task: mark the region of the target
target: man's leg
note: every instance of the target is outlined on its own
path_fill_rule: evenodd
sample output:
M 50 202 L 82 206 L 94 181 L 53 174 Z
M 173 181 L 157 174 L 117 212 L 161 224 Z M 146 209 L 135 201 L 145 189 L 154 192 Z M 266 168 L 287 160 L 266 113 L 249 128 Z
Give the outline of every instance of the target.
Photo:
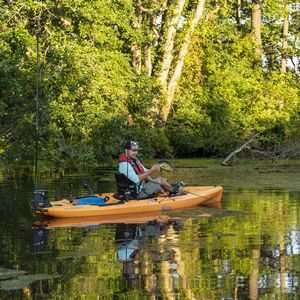
M 176 183 L 176 184 L 177 185 L 173 186 L 167 181 L 167 179 L 160 177 L 157 178 L 152 181 L 155 181 L 160 184 L 161 187 L 166 191 L 171 192 L 169 193 L 180 195 L 178 194 L 183 193 L 185 184 L 181 181 Z
M 153 180 L 144 182 L 142 190 L 138 193 L 138 198 L 141 199 L 149 198 L 153 197 L 154 194 L 163 193 L 164 191 L 159 182 Z
M 164 191 L 172 192 L 174 188 L 173 187 L 167 180 L 168 179 L 166 179 L 162 177 L 159 177 L 152 180 L 152 181 L 157 183 L 162 187 Z

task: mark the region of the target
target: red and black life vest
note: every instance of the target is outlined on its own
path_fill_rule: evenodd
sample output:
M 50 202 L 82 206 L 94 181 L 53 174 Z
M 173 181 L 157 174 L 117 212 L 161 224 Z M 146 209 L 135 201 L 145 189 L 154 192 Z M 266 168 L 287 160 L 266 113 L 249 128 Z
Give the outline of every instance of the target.
M 139 160 L 137 159 L 132 159 L 128 157 L 123 153 L 119 158 L 119 162 L 128 162 L 132 166 L 134 170 L 137 175 L 142 174 L 145 172 L 143 167 Z

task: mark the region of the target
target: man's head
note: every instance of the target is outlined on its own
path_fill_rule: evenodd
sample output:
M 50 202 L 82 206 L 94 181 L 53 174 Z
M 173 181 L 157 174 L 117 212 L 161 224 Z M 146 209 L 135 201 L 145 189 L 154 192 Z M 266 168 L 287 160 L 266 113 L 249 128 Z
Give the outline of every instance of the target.
M 127 156 L 133 159 L 135 159 L 137 155 L 137 150 L 138 152 L 139 148 L 138 142 L 130 140 L 128 141 L 124 144 L 124 146 L 125 152 Z

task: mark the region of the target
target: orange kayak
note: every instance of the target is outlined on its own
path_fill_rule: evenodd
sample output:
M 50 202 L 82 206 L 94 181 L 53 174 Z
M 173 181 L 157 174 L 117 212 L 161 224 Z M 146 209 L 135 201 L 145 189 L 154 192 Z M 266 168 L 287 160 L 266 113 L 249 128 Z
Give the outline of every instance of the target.
M 51 206 L 49 207 L 37 207 L 33 210 L 37 213 L 53 217 L 66 218 L 82 217 L 103 216 L 107 216 L 139 213 L 165 211 L 168 211 L 172 209 L 177 209 L 196 206 L 199 205 L 210 205 L 213 203 L 220 202 L 221 200 L 223 189 L 221 186 L 204 186 L 200 187 L 194 186 L 196 187 L 186 187 L 183 195 L 175 196 L 161 195 L 157 197 L 143 200 L 130 200 L 127 202 L 121 201 L 115 198 L 113 193 L 102 194 L 99 198 L 106 197 L 110 199 L 103 205 L 77 205 L 78 198 L 71 201 L 66 199 L 50 202 Z
M 34 222 L 33 225 L 36 226 L 44 226 L 48 228 L 75 227 L 83 227 L 100 225 L 105 224 L 118 224 L 122 223 L 131 224 L 145 224 L 149 222 L 154 222 L 154 221 L 163 223 L 171 219 L 169 215 L 158 212 L 148 212 L 136 214 L 134 213 L 119 215 L 97 216 L 84 217 L 56 218 L 48 217 Z M 177 217 L 172 217 L 172 219 L 177 219 Z
M 167 214 L 160 211 L 155 211 L 153 212 L 133 213 L 118 215 L 97 216 L 83 217 L 55 218 L 49 217 L 43 218 L 34 222 L 32 226 L 41 226 L 49 228 L 74 227 L 82 227 L 95 226 L 105 224 L 118 224 L 122 223 L 129 224 L 146 224 L 149 222 L 154 222 L 165 223 L 169 221 L 174 221 L 183 220 L 178 216 L 171 216 Z M 210 204 L 206 204 L 205 207 L 207 208 L 222 209 L 221 201 L 217 201 Z M 172 210 L 172 212 L 180 212 L 184 211 L 189 208 L 182 209 Z

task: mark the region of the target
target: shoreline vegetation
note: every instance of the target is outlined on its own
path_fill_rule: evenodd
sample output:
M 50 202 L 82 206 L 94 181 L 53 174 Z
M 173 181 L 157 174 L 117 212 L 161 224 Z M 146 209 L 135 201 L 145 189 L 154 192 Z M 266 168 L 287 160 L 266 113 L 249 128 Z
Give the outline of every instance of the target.
M 299 0 L 283 1 L 241 1 L 239 6 L 236 1 L 219 0 L 129 1 L 125 0 L 29 1 L 25 0 L 13 1 L 2 1 L 0 11 L 0 162 L 18 165 L 23 162 L 32 162 L 37 150 L 39 160 L 63 169 L 69 166 L 90 165 L 117 157 L 125 141 L 131 139 L 138 141 L 143 149 L 143 159 L 154 157 L 224 157 L 224 165 L 240 152 L 239 158 L 271 159 L 275 160 L 300 158 L 299 20 L 300 10 Z
M 300 160 L 279 160 L 274 163 L 270 160 L 257 160 L 243 159 L 235 160 L 230 166 L 222 166 L 222 159 L 216 158 L 178 158 L 180 159 L 165 160 L 172 164 L 177 170 L 173 173 L 162 172 L 162 176 L 167 177 L 174 181 L 180 179 L 184 181 L 189 185 L 222 185 L 228 189 L 232 188 L 251 189 L 285 189 L 291 191 L 300 191 L 299 181 L 300 175 Z M 113 172 L 117 169 L 118 161 L 114 160 L 110 162 L 105 162 L 84 167 L 77 168 L 55 169 L 48 168 L 41 166 L 39 173 L 39 178 L 56 178 L 68 176 L 81 176 L 85 174 L 92 178 L 96 174 L 104 174 L 105 180 L 112 180 L 113 176 Z M 26 175 L 34 177 L 34 168 L 30 165 L 22 165 L 18 167 L 14 167 L 0 164 L 0 182 L 4 181 L 8 178 L 13 178 Z M 154 160 L 143 160 L 144 165 L 149 166 L 158 161 Z

